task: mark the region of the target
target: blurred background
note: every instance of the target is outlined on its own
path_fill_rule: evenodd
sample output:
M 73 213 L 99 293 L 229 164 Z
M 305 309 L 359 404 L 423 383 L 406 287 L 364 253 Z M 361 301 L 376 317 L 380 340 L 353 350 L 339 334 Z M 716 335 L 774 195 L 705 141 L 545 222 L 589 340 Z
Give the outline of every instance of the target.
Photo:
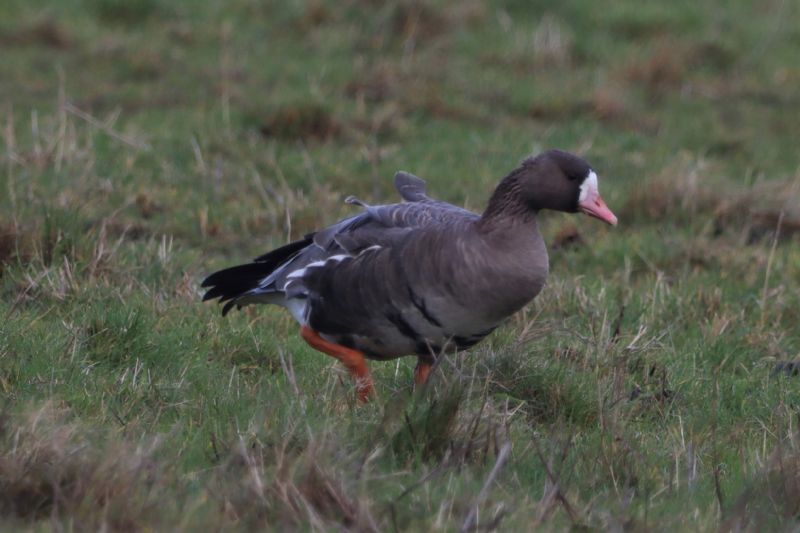
M 0 392 L 11 419 L 0 417 L 0 526 L 11 520 L 63 520 L 80 529 L 243 527 L 452 529 L 472 507 L 502 442 L 513 442 L 513 455 L 485 500 L 483 519 L 507 527 L 694 528 L 780 524 L 797 516 L 800 455 L 795 435 L 800 351 L 800 169 L 800 3 L 794 0 L 732 1 L 357 0 L 3 0 L 0 4 Z M 382 400 L 360 411 L 349 409 L 351 388 L 330 360 L 305 348 L 289 318 L 275 309 L 248 309 L 222 320 L 214 306 L 200 304 L 199 282 L 208 274 L 355 212 L 342 199 L 352 194 L 372 204 L 397 201 L 391 177 L 400 168 L 425 178 L 431 195 L 479 211 L 497 182 L 527 155 L 556 147 L 585 155 L 600 176 L 600 191 L 621 222 L 613 230 L 585 217 L 553 213 L 541 216 L 552 262 L 548 286 L 535 303 L 468 355 L 450 358 L 428 395 L 408 404 L 412 361 L 373 365 Z M 164 446 L 139 446 L 157 434 Z
M 254 1 L 68 0 L 57 2 L 6 0 L 0 8 L 0 95 L 11 165 L 48 165 L 57 155 L 59 171 L 46 179 L 10 181 L 9 194 L 35 202 L 61 195 L 64 206 L 98 201 L 112 211 L 134 198 L 137 207 L 119 212 L 119 220 L 143 232 L 165 232 L 199 244 L 212 231 L 209 248 L 264 243 L 272 233 L 297 235 L 341 213 L 340 197 L 355 193 L 370 201 L 389 201 L 393 171 L 404 168 L 429 180 L 432 191 L 444 198 L 479 210 L 495 182 L 527 155 L 552 146 L 580 152 L 598 169 L 606 196 L 627 221 L 632 215 L 667 214 L 670 191 L 630 198 L 645 180 L 664 179 L 660 186 L 722 190 L 714 179 L 749 184 L 762 179 L 791 178 L 796 170 L 800 29 L 796 2 L 589 2 L 412 0 L 387 3 L 367 0 L 258 2 Z M 85 131 L 94 131 L 90 164 L 81 148 Z

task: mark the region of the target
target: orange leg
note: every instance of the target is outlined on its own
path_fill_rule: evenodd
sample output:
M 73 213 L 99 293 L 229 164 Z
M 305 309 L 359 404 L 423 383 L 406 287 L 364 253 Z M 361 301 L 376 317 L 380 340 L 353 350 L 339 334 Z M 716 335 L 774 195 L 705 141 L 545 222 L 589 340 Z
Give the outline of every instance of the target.
M 415 385 L 419 387 L 427 383 L 432 367 L 431 363 L 426 362 L 421 359 L 418 359 L 418 362 L 415 368 L 414 373 L 414 377 Z
M 368 400 L 369 396 L 374 394 L 373 382 L 363 353 L 328 341 L 319 336 L 319 334 L 307 326 L 303 326 L 301 330 L 301 336 L 312 348 L 338 359 L 348 370 L 355 380 L 358 397 L 359 402 L 364 403 Z

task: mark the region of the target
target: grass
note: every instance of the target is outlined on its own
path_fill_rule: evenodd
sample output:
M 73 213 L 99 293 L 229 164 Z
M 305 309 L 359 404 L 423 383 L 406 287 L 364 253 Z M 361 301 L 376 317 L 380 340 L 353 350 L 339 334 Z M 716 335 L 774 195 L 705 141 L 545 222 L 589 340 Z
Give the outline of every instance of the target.
M 54 2 L 10 0 L 0 5 L 0 187 L 0 392 L 0 525 L 6 529 L 295 529 L 400 530 L 622 528 L 636 530 L 794 529 L 798 526 L 800 474 L 796 361 L 800 356 L 800 169 L 797 162 L 800 31 L 791 23 L 800 13 L 793 2 L 560 2 L 405 0 L 392 5 L 366 0 L 220 3 L 96 0 Z M 273 308 L 248 309 L 222 320 L 214 306 L 200 304 L 199 281 L 212 270 L 241 261 L 352 212 L 341 200 L 352 193 L 372 203 L 395 200 L 390 177 L 400 168 L 425 177 L 435 196 L 479 210 L 498 179 L 526 155 L 550 146 L 584 153 L 600 174 L 604 197 L 622 222 L 612 231 L 586 218 L 549 213 L 541 218 L 551 250 L 551 277 L 539 298 L 471 352 L 443 358 L 428 390 L 411 391 L 412 359 L 373 365 L 380 399 L 364 408 L 354 406 L 353 387 L 335 363 L 305 346 L 288 316 Z

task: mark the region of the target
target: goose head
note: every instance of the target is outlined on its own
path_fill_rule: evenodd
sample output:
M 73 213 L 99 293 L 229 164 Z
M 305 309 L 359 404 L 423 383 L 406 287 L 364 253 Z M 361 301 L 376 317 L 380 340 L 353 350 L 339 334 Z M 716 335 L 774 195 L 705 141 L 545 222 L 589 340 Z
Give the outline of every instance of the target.
M 581 212 L 614 226 L 619 221 L 599 194 L 597 174 L 585 160 L 571 153 L 559 150 L 549 150 L 537 156 L 524 161 L 520 168 L 520 192 L 529 208 L 535 210 L 548 209 L 572 213 Z

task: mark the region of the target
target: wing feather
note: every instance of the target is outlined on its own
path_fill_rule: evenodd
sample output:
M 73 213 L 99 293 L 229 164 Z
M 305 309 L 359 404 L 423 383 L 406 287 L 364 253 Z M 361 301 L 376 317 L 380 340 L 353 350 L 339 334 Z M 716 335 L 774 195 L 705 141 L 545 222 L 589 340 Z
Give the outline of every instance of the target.
M 253 263 L 230 268 L 214 274 L 204 281 L 203 286 L 210 288 L 204 299 L 220 298 L 220 302 L 225 304 L 223 313 L 227 313 L 232 307 L 261 302 L 276 302 L 285 297 L 302 298 L 305 292 L 303 281 L 304 276 L 320 269 L 337 268 L 336 261 L 328 262 L 331 257 L 354 257 L 369 249 L 390 249 L 399 245 L 413 233 L 466 222 L 479 219 L 477 214 L 427 196 L 425 181 L 409 173 L 401 171 L 395 174 L 394 184 L 403 201 L 399 203 L 373 206 L 351 197 L 346 202 L 361 206 L 363 211 L 316 232 L 307 235 L 302 239 L 280 247 L 256 258 Z

